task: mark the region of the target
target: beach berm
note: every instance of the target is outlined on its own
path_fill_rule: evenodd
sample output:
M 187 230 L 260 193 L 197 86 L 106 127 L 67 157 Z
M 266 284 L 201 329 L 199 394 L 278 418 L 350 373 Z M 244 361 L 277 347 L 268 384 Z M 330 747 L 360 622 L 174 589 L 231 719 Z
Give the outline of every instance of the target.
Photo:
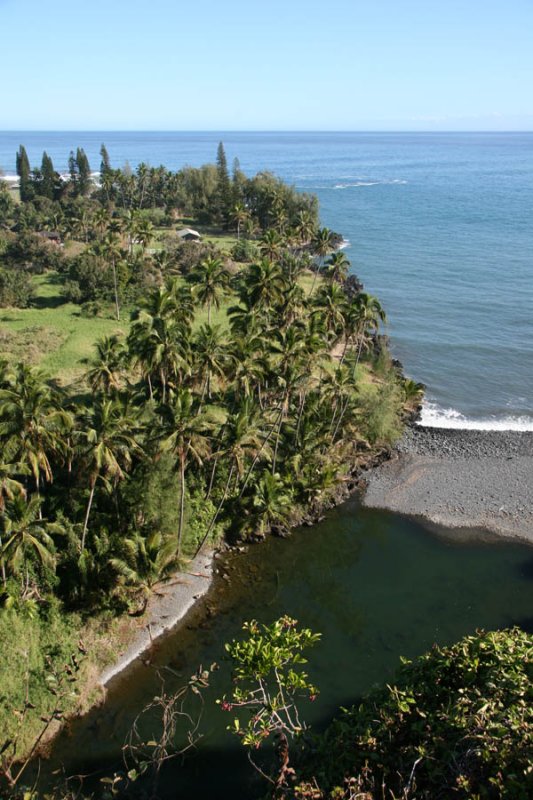
M 442 429 L 414 425 L 408 428 L 394 451 L 391 460 L 369 474 L 364 504 L 369 507 L 386 509 L 404 514 L 423 517 L 435 523 L 457 529 L 476 529 L 479 536 L 482 530 L 500 535 L 522 539 L 533 543 L 533 432 Z

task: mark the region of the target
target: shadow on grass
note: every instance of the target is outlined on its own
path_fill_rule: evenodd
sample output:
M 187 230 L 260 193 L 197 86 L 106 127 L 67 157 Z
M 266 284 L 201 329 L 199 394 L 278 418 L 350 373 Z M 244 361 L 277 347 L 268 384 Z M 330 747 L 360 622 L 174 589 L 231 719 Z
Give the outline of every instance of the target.
M 62 276 L 56 273 L 48 273 L 43 281 L 42 286 L 52 289 L 53 293 L 49 295 L 37 295 L 32 298 L 31 306 L 40 310 L 57 308 L 69 301 L 60 293 L 63 286 L 63 280 Z
M 18 322 L 23 320 L 23 317 L 19 317 L 12 315 L 14 314 L 7 313 L 0 316 L 0 322 Z

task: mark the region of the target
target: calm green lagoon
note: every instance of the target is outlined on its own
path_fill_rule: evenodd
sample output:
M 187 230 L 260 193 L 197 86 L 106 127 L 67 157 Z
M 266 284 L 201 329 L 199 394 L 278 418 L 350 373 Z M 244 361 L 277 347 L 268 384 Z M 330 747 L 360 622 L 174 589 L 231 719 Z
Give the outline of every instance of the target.
M 223 643 L 238 635 L 243 621 L 253 618 L 269 623 L 286 612 L 322 635 L 322 641 L 310 654 L 309 673 L 322 692 L 315 703 L 304 704 L 301 716 L 317 730 L 326 723 L 339 706 L 351 703 L 375 683 L 390 680 L 401 656 L 416 657 L 436 643 L 447 644 L 479 628 L 493 629 L 517 624 L 533 629 L 533 547 L 489 538 L 480 531 L 455 532 L 423 525 L 387 512 L 362 509 L 355 498 L 328 514 L 327 519 L 312 528 L 300 528 L 287 540 L 273 538 L 221 562 L 231 580 L 218 580 L 206 600 L 187 617 L 186 624 L 156 646 L 149 666 L 138 662 L 111 683 L 106 704 L 75 723 L 56 743 L 51 764 L 66 763 L 67 773 L 98 770 L 108 774 L 121 767 L 121 746 L 135 717 L 150 698 L 160 691 L 162 674 L 168 689 L 182 685 L 198 666 L 217 662 L 221 665 L 205 695 L 205 708 L 201 726 L 203 741 L 185 766 L 175 760 L 162 774 L 157 798 L 244 799 L 256 796 L 263 786 L 257 783 L 236 738 L 224 730 L 230 719 L 213 702 L 229 688 L 229 668 L 224 659 Z M 144 733 L 150 738 L 157 723 L 145 719 Z

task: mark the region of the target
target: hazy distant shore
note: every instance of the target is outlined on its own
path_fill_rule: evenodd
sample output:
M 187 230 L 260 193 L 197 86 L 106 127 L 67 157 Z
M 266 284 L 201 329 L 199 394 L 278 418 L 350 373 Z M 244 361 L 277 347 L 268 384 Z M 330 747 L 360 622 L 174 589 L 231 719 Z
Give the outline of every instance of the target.
M 369 507 L 386 509 L 399 513 L 423 517 L 437 524 L 458 529 L 472 528 L 488 530 L 499 535 L 521 539 L 533 543 L 533 432 L 462 430 L 415 426 L 408 428 L 395 450 L 392 459 L 369 474 L 364 504 Z

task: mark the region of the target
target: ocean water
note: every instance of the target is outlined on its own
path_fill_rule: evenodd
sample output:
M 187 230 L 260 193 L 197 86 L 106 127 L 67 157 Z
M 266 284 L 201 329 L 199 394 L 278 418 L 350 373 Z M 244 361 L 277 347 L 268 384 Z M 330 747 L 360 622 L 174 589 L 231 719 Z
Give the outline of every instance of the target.
M 15 151 L 24 143 L 32 164 L 38 165 L 44 148 L 52 157 L 57 170 L 66 170 L 69 150 L 84 146 L 93 169 L 98 170 L 100 144 L 105 142 L 113 165 L 146 163 L 176 169 L 186 164 L 199 165 L 215 158 L 217 143 L 224 140 L 229 163 L 237 156 L 245 173 L 268 169 L 303 191 L 315 192 L 320 199 L 322 223 L 342 233 L 349 243 L 346 252 L 367 290 L 378 295 L 387 311 L 392 348 L 410 376 L 428 386 L 422 422 L 453 427 L 533 429 L 533 133 L 396 134 L 384 133 L 292 133 L 0 132 L 0 166 L 6 175 L 14 173 Z

